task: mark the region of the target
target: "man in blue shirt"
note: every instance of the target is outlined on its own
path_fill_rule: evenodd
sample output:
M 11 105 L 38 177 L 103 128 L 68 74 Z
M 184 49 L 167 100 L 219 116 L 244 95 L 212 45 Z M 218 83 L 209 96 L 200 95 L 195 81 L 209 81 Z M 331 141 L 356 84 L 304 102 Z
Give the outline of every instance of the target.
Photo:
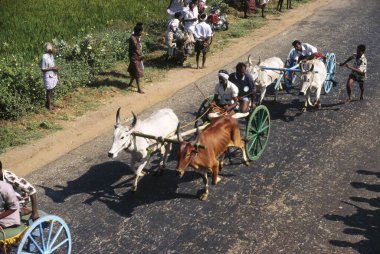
M 249 106 L 251 101 L 251 106 L 253 109 L 256 105 L 255 104 L 255 98 L 256 92 L 254 82 L 252 76 L 248 73 L 246 71 L 246 66 L 243 62 L 239 62 L 236 67 L 236 72 L 235 72 L 231 74 L 230 73 L 229 80 L 237 86 L 239 90 L 238 96 L 239 100 L 239 104 L 240 112 L 244 113 L 248 112 Z

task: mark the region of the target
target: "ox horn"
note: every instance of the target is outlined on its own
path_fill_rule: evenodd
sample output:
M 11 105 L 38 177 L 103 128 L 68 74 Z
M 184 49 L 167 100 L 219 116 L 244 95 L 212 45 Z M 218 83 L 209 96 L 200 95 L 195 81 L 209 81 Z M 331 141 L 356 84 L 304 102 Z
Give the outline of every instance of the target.
M 261 56 L 259 56 L 259 60 L 257 64 L 258 65 L 262 64 L 261 63 Z
M 252 61 L 251 56 L 250 54 L 248 57 L 248 62 L 250 66 L 252 65 Z
M 122 108 L 119 107 L 116 114 L 116 126 L 120 126 L 120 109 Z
M 132 110 L 132 113 L 133 117 L 132 128 L 136 125 L 137 121 L 137 118 L 134 112 Z
M 196 133 L 196 138 L 194 142 L 195 144 L 199 145 L 200 137 L 200 133 L 198 125 L 196 128 L 197 128 Z
M 177 137 L 177 138 L 179 142 L 183 142 L 184 141 L 180 133 L 180 121 L 177 126 L 177 131 L 176 129 Z

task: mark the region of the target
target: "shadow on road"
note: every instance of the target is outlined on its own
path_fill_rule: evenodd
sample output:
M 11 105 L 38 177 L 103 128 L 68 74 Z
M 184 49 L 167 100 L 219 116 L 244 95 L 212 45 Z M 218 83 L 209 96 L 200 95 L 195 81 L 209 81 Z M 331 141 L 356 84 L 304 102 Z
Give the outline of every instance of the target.
M 365 239 L 357 242 L 340 240 L 329 240 L 330 244 L 340 247 L 351 248 L 361 253 L 380 253 L 380 202 L 380 198 L 350 197 L 350 200 L 354 202 L 367 203 L 372 209 L 365 209 L 359 206 L 349 202 L 343 201 L 342 202 L 356 208 L 356 212 L 350 215 L 343 216 L 341 215 L 334 215 L 328 214 L 324 216 L 326 219 L 334 221 L 341 221 L 348 227 L 343 230 L 343 233 L 353 236 L 360 235 Z M 372 184 L 360 182 L 351 182 L 351 187 L 358 189 L 363 189 L 374 192 L 380 193 L 380 184 Z M 374 175 L 380 178 L 380 173 L 363 170 L 359 170 L 357 173 L 367 175 Z
M 45 194 L 57 203 L 63 203 L 68 197 L 79 194 L 89 194 L 91 197 L 82 202 L 89 205 L 95 202 L 101 202 L 107 205 L 111 209 L 122 216 L 128 217 L 132 216 L 132 213 L 136 207 L 160 201 L 182 198 L 193 199 L 199 198 L 194 194 L 177 193 L 178 183 L 189 182 L 199 178 L 198 174 L 191 171 L 186 173 L 180 181 L 175 171 L 171 170 L 166 170 L 162 176 L 156 176 L 153 171 L 148 170 L 145 176 L 141 178 L 138 184 L 138 191 L 135 193 L 130 190 L 134 180 L 134 173 L 126 164 L 116 161 L 110 161 L 93 166 L 84 174 L 75 180 L 67 182 L 67 186 L 57 186 L 52 187 L 44 186 L 39 186 L 45 190 Z

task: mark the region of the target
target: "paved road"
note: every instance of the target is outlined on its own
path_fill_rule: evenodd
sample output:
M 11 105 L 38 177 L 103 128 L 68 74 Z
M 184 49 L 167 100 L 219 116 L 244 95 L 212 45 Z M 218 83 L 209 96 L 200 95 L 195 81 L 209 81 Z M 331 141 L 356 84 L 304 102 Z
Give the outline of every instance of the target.
M 110 125 L 110 132 L 77 149 L 30 175 L 30 180 L 38 186 L 40 206 L 49 212 L 62 216 L 69 224 L 73 237 L 73 253 L 380 253 L 380 180 L 380 160 L 379 115 L 380 95 L 378 89 L 380 64 L 379 27 L 378 11 L 380 7 L 379 0 L 348 0 L 333 2 L 299 25 L 253 49 L 250 53 L 255 57 L 286 56 L 292 40 L 297 39 L 316 45 L 321 52 L 334 51 L 341 62 L 354 51 L 358 43 L 366 43 L 367 49 L 369 79 L 366 83 L 366 100 L 358 102 L 358 86 L 355 87 L 355 101 L 349 105 L 341 104 L 345 97 L 344 83 L 349 72 L 345 69 L 338 69 L 337 79 L 341 83 L 329 94 L 322 97 L 323 109 L 300 114 L 296 88 L 292 94 L 280 93 L 280 100 L 275 105 L 269 95 L 265 102 L 272 114 L 272 128 L 269 146 L 260 160 L 247 167 L 239 164 L 239 158 L 234 159 L 232 164 L 225 167 L 220 184 L 212 187 L 209 200 L 203 202 L 197 199 L 197 193 L 203 184 L 198 175 L 190 170 L 181 181 L 175 176 L 175 162 L 173 158 L 165 175 L 157 178 L 150 172 L 157 165 L 152 163 L 147 175 L 140 181 L 138 194 L 131 194 L 132 170 L 126 165 L 130 158 L 123 154 L 116 160 L 111 160 L 106 156 L 111 144 L 113 122 Z M 190 121 L 202 100 L 201 94 L 193 87 L 188 87 L 154 108 L 172 107 L 183 121 Z M 207 95 L 211 92 L 217 76 L 213 74 L 196 82 Z M 246 60 L 246 55 L 225 67 L 231 71 L 238 61 Z M 144 112 L 143 117 L 151 113 L 152 109 Z M 129 113 L 127 109 L 122 109 L 123 114 Z

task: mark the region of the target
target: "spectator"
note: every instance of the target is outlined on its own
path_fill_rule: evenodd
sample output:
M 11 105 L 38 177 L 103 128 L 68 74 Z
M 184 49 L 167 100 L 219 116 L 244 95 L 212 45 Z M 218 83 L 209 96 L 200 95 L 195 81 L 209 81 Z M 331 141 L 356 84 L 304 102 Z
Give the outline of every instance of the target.
M 194 30 L 195 26 L 198 22 L 198 10 L 197 5 L 198 1 L 196 0 L 192 0 L 189 5 L 189 9 L 188 9 L 183 13 L 184 31 L 194 33 Z
M 141 89 L 140 84 L 140 78 L 143 77 L 144 66 L 143 63 L 143 54 L 142 49 L 141 38 L 143 34 L 143 23 L 138 22 L 140 23 L 137 23 L 132 34 L 129 39 L 129 49 L 128 54 L 130 61 L 130 63 L 128 67 L 128 73 L 129 71 L 131 77 L 130 82 L 128 85 L 128 87 L 132 86 L 133 81 L 136 80 L 137 85 L 138 93 L 143 94 L 145 92 Z
M 196 60 L 197 69 L 199 69 L 199 60 L 200 54 L 202 51 L 202 65 L 201 69 L 205 67 L 206 57 L 211 42 L 212 34 L 213 36 L 211 27 L 207 22 L 206 24 L 207 16 L 204 12 L 200 17 L 200 23 L 198 23 L 195 27 L 195 31 L 194 36 L 196 40 L 195 44 Z
M 291 0 L 287 0 L 287 9 L 293 9 L 293 7 L 291 5 Z
M 174 13 L 181 12 L 183 10 L 184 6 L 184 0 L 171 0 L 167 8 L 167 13 L 172 17 L 176 14 Z
M 11 185 L 3 181 L 0 181 L 0 227 L 3 229 L 11 227 L 19 226 L 20 222 L 19 203 L 15 193 Z
M 239 102 L 240 112 L 245 114 L 248 110 L 251 102 L 251 107 L 254 108 L 255 106 L 255 89 L 254 82 L 252 76 L 248 73 L 246 71 L 246 65 L 241 62 L 236 65 L 236 72 L 231 74 L 230 73 L 229 80 L 230 81 L 238 87 L 239 91 Z
M 266 17 L 265 12 L 266 4 L 270 1 L 268 0 L 259 0 L 259 2 L 262 12 L 262 18 L 265 18 Z
M 360 96 L 360 100 L 364 99 L 363 93 L 364 95 L 364 81 L 366 77 L 367 65 L 367 60 L 364 54 L 366 49 L 365 45 L 362 44 L 357 46 L 356 54 L 355 54 L 350 57 L 344 62 L 340 64 L 340 66 L 344 66 L 351 70 L 351 72 L 348 78 L 346 86 L 348 97 L 346 100 L 346 103 L 350 103 L 352 100 L 352 90 L 353 84 L 355 81 L 359 83 L 359 85 L 361 92 Z M 352 60 L 354 60 L 354 64 L 352 66 L 347 63 Z
M 206 8 L 207 8 L 206 4 L 206 0 L 199 0 L 198 5 L 198 9 L 199 15 L 205 12 Z
M 183 35 L 179 27 L 180 26 L 181 12 L 177 12 L 176 14 L 175 12 L 174 18 L 169 21 L 165 34 L 165 41 L 168 47 L 168 59 L 173 55 L 177 45 L 176 44 L 176 40 L 181 38 L 178 37 L 183 37 Z
M 52 104 L 54 92 L 54 88 L 55 88 L 58 82 L 58 68 L 55 64 L 55 62 L 53 54 L 53 45 L 50 43 L 46 43 L 44 47 L 45 48 L 45 52 L 42 57 L 41 62 L 41 70 L 43 74 L 43 81 L 44 87 L 46 90 L 46 98 L 45 107 L 50 111 L 53 109 Z
M 27 181 L 23 178 L 18 177 L 18 176 L 11 172 L 2 168 L 2 164 L 0 160 L 0 182 L 5 182 L 11 185 L 16 193 L 21 211 L 21 215 L 31 214 L 31 218 L 33 221 L 39 218 L 37 207 L 36 189 Z M 31 209 L 26 207 L 31 201 Z
M 256 0 L 242 0 L 243 7 L 244 13 L 244 18 L 248 18 L 248 13 L 255 13 L 256 11 Z
M 283 0 L 278 0 L 277 10 L 280 12 L 282 12 L 282 8 Z M 292 9 L 291 4 L 291 0 L 287 0 L 287 9 Z

